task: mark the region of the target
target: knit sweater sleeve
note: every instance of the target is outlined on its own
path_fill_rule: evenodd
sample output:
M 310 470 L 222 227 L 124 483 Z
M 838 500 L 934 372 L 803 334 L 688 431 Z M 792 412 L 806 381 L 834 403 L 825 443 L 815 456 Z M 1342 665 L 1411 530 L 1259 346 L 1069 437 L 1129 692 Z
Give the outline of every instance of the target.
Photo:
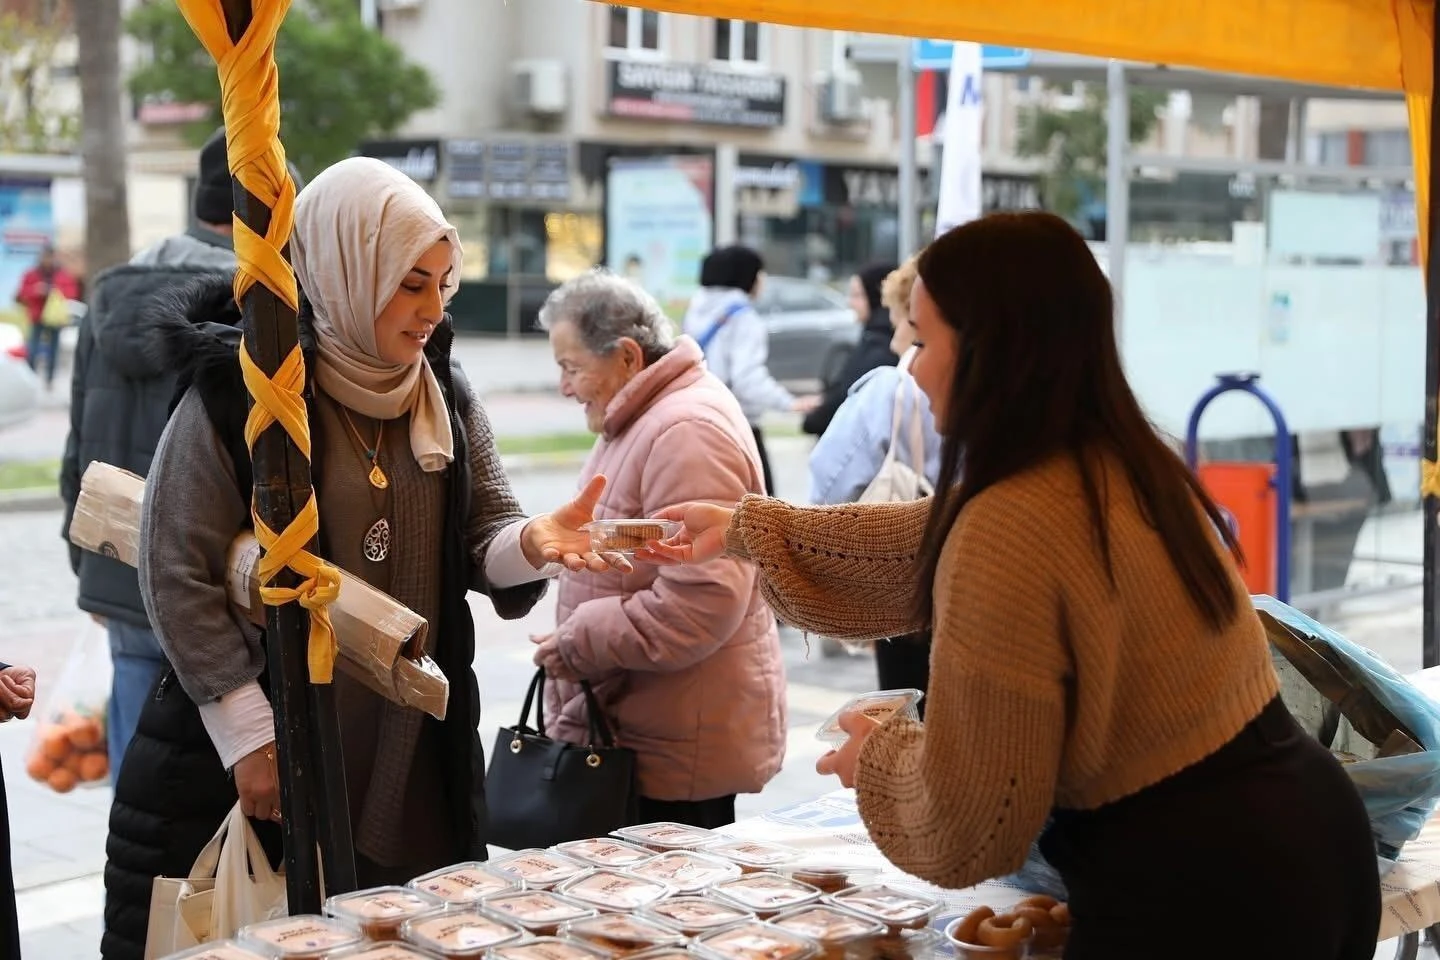
M 930 507 L 930 499 L 908 502 L 820 507 L 795 507 L 778 500 L 751 495 L 740 501 L 726 534 L 729 553 L 752 560 L 760 571 L 763 594 L 777 615 L 791 625 L 831 638 L 862 640 L 915 633 L 926 625 L 912 607 L 915 562 Z
M 1052 807 L 1066 730 L 1066 679 L 1070 672 L 1053 543 L 1044 543 L 1044 524 L 983 494 L 968 505 L 948 543 L 937 575 L 930 690 L 925 723 L 894 719 L 869 735 L 860 752 L 856 775 L 857 802 L 868 831 L 881 852 L 903 871 L 947 888 L 961 888 L 1018 870 Z

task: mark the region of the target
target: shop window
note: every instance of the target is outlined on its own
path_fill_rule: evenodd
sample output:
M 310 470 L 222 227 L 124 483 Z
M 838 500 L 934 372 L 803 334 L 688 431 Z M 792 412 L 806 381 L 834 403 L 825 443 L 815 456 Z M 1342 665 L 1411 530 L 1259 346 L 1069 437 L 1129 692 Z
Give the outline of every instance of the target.
M 607 41 L 608 48 L 634 54 L 654 54 L 660 52 L 660 14 L 652 10 L 629 7 L 611 3 L 608 8 Z
M 715 24 L 714 60 L 736 63 L 762 63 L 761 25 L 750 21 L 734 19 L 716 19 Z

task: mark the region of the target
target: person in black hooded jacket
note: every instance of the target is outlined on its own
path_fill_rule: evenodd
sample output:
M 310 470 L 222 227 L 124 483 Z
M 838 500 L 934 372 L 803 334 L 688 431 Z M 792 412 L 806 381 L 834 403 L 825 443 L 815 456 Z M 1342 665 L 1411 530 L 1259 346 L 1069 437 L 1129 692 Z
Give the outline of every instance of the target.
M 878 367 L 897 365 L 898 358 L 889 347 L 893 332 L 887 308 L 882 304 L 881 287 L 886 277 L 897 268 L 895 263 L 877 262 L 865 266 L 851 278 L 849 286 L 849 302 L 863 328 L 860 339 L 836 378 L 826 385 L 821 403 L 803 418 L 802 427 L 805 433 L 818 436 L 824 433 L 854 384 L 866 373 Z

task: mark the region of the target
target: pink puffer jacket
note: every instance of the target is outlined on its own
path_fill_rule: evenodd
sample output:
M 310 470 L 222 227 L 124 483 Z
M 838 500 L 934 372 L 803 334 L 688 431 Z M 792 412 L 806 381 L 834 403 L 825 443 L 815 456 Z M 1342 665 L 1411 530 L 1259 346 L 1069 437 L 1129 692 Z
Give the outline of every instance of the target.
M 760 790 L 780 769 L 786 745 L 785 680 L 774 617 L 762 599 L 753 567 L 728 557 L 701 566 L 640 566 L 631 574 L 561 574 L 556 625 L 560 652 L 572 669 L 591 682 L 621 744 L 637 751 L 641 794 L 655 800 L 690 801 Z M 693 339 L 681 336 L 671 352 L 639 373 L 608 405 L 602 432 L 583 470 L 579 485 L 602 473 L 609 481 L 597 511 L 598 518 L 644 518 L 667 506 L 697 499 L 732 505 L 746 493 L 764 491 L 754 436 L 731 392 L 703 367 L 701 351 Z M 589 740 L 584 700 L 576 683 L 547 683 L 548 735 L 577 744 Z

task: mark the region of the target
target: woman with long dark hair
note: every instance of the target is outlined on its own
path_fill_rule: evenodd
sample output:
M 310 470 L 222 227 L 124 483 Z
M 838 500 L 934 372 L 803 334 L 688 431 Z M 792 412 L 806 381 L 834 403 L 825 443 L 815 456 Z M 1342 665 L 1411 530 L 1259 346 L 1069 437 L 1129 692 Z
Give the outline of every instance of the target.
M 1375 852 L 1363 803 L 1337 761 L 1293 721 L 1281 702 L 1265 636 L 1233 561 L 1235 546 L 1215 506 L 1147 420 L 1124 376 L 1115 338 L 1111 288 L 1080 236 L 1059 217 L 1029 213 L 995 215 L 951 230 L 923 252 L 911 305 L 919 350 L 911 370 L 929 400 L 944 442 L 937 496 L 927 502 L 799 508 L 752 495 L 732 509 L 692 503 L 665 513 L 686 523 L 684 532 L 642 557 L 658 562 L 699 562 L 727 552 L 756 562 L 767 597 L 782 619 L 826 636 L 872 638 L 934 627 L 927 720 L 844 718 L 850 740 L 817 766 L 856 788 L 859 810 L 875 843 L 897 867 L 947 888 L 962 888 L 1018 868 L 1035 836 L 1067 885 L 1074 922 L 1067 960 L 1141 958 L 1369 958 L 1374 953 L 1380 906 Z

